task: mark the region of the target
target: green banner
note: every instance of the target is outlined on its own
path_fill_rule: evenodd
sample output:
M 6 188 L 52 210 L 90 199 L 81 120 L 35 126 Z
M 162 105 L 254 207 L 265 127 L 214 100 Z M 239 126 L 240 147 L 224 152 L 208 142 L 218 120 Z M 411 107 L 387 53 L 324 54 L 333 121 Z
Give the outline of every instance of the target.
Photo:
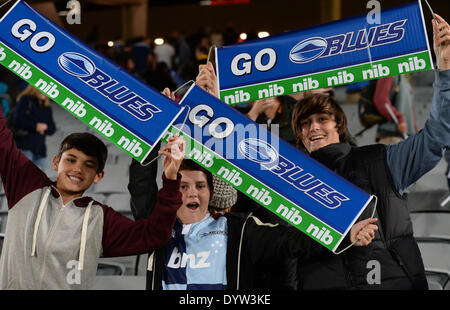
M 432 69 L 428 52 L 421 52 L 404 56 L 343 68 L 336 70 L 320 72 L 315 74 L 299 76 L 297 77 L 240 87 L 224 90 L 220 92 L 220 99 L 230 105 L 267 98 L 318 89 L 332 87 L 391 76 L 428 70 Z
M 79 120 L 97 132 L 110 141 L 129 156 L 140 162 L 146 157 L 151 150 L 151 146 L 131 132 L 124 128 L 118 123 L 88 103 L 80 97 L 66 88 L 44 72 L 9 48 L 2 42 L 0 42 L 0 64 L 48 96 L 50 99 L 58 104 Z

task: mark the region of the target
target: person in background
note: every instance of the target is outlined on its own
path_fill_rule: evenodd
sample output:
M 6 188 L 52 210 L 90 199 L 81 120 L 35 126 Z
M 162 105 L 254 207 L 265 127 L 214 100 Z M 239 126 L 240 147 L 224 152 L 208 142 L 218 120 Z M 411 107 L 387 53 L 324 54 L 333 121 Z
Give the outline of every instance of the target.
M 295 138 L 292 131 L 291 122 L 292 113 L 296 100 L 290 96 L 280 96 L 254 101 L 251 105 L 250 111 L 247 114 L 248 117 L 259 124 L 266 124 L 268 130 L 272 131 L 285 141 L 295 146 Z
M 413 102 L 413 90 L 409 81 L 404 75 L 392 77 L 384 77 L 377 80 L 373 99 L 373 103 L 379 113 L 383 116 L 386 121 L 378 125 L 376 137 L 376 142 L 384 144 L 393 144 L 402 141 L 406 137 L 414 134 L 418 132 Z
M 46 136 L 53 135 L 56 129 L 50 104 L 50 100 L 47 96 L 29 84 L 17 97 L 17 104 L 14 111 L 13 121 L 17 127 L 26 130 L 29 134 L 21 139 L 17 139 L 16 143 L 19 149 L 44 172 L 47 167 L 47 157 Z

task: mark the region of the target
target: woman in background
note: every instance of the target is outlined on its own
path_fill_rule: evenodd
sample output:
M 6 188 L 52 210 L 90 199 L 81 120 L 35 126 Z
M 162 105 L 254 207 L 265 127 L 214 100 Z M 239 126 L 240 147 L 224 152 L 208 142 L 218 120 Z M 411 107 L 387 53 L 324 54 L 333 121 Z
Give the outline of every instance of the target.
M 25 130 L 29 133 L 21 138 L 16 138 L 16 143 L 19 149 L 42 170 L 45 171 L 47 166 L 47 156 L 46 143 L 45 139 L 47 135 L 51 135 L 56 131 L 49 98 L 31 85 L 29 85 L 17 96 L 17 105 L 14 111 L 13 121 L 17 127 Z

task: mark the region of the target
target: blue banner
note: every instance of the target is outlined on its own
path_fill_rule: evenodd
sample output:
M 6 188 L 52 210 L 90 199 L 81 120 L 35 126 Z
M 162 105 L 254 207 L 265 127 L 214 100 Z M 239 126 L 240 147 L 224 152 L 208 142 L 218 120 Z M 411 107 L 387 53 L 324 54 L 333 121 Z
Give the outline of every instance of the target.
M 331 250 L 335 250 L 350 228 L 370 201 L 371 196 L 313 159 L 257 124 L 233 108 L 194 85 L 189 90 L 180 103 L 189 107 L 188 115 L 180 116 L 178 123 L 186 122 L 179 132 L 174 127 L 170 131 L 171 135 L 181 134 L 187 142 L 187 157 L 194 160 L 233 186 Z
M 381 19 L 380 24 L 368 24 L 365 15 L 341 20 L 309 28 L 233 45 L 216 48 L 216 71 L 218 75 L 220 98 L 228 104 L 233 104 L 316 89 L 335 86 L 400 74 L 432 69 L 432 60 L 420 1 L 382 11 L 380 15 Z
M 132 157 L 142 162 L 162 136 L 182 111 L 177 104 L 138 80 L 94 50 L 71 36 L 23 2 L 18 0 L 0 20 L 0 48 L 2 64 L 65 108 L 76 117 L 110 140 Z

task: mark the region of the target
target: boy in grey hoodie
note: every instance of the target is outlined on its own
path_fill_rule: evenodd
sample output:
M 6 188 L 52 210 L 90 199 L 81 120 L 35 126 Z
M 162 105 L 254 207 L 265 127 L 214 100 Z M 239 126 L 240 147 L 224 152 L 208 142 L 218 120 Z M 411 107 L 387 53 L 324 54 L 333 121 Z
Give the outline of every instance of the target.
M 159 192 L 155 209 L 149 218 L 137 221 L 133 221 L 123 216 L 111 208 L 83 195 L 90 186 L 99 182 L 104 176 L 103 170 L 107 155 L 107 149 L 101 140 L 88 133 L 74 133 L 65 138 L 61 144 L 59 154 L 53 158 L 53 167 L 58 173 L 56 182 L 52 182 L 44 173 L 21 153 L 14 143 L 11 131 L 6 127 L 3 113 L 0 113 L 0 173 L 8 203 L 8 219 L 4 243 L 0 260 L 0 289 L 87 289 L 91 287 L 96 274 L 99 257 L 107 257 L 137 255 L 150 252 L 165 245 L 169 239 L 178 209 L 182 205 L 181 194 L 178 190 L 180 183 L 180 176 L 177 172 L 183 156 L 171 156 L 176 152 L 183 153 L 184 143 L 176 138 L 170 140 L 167 146 L 161 151 L 166 157 L 164 163 L 163 186 Z M 73 265 L 77 266 L 77 276 L 73 277 Z

